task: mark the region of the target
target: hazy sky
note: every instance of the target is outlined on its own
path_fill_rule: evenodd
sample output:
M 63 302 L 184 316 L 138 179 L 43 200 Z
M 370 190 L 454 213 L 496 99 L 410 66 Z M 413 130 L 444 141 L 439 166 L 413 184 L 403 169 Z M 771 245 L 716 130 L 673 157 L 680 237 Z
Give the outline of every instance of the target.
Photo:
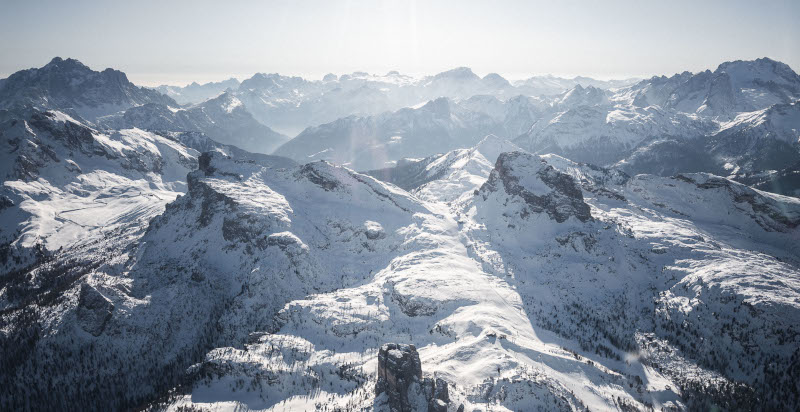
M 0 78 L 24 68 L 44 66 L 53 56 L 77 58 L 97 71 L 110 66 L 124 71 L 134 83 L 149 85 L 248 77 L 257 72 L 276 72 L 318 78 L 328 72 L 341 74 L 359 70 L 378 73 L 394 70 L 417 75 L 434 73 L 458 66 L 468 66 L 481 75 L 494 71 L 513 79 L 535 74 L 586 75 L 603 78 L 637 76 L 714 69 L 721 61 L 769 56 L 800 70 L 800 0 L 772 1 L 584 1 L 338 1 L 172 1 L 0 0 Z

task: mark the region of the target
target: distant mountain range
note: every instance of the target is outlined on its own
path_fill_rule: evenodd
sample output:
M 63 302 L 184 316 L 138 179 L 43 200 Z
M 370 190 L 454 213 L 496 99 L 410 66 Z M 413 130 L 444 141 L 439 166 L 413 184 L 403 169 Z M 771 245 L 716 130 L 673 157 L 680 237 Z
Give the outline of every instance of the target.
M 709 172 L 745 180 L 757 176 L 782 176 L 783 184 L 767 186 L 782 193 L 794 194 L 798 183 L 794 181 L 800 156 L 800 77 L 784 64 L 767 59 L 723 63 L 715 72 L 683 73 L 670 78 L 657 77 L 612 90 L 580 85 L 555 96 L 517 96 L 503 100 L 495 96 L 479 95 L 465 99 L 443 98 L 418 107 L 372 116 L 352 116 L 308 129 L 275 152 L 296 160 L 325 159 L 361 170 L 387 167 L 406 157 L 419 158 L 432 153 L 471 147 L 488 133 L 496 134 L 533 153 L 543 154 L 554 153 L 574 160 L 607 166 L 614 165 L 627 172 L 671 175 L 681 172 Z M 462 73 L 468 84 L 480 80 Z
M 236 79 L 201 85 L 194 83 L 186 87 L 162 86 L 154 88 L 184 104 L 195 104 L 216 96 L 227 90 L 240 98 L 259 121 L 290 136 L 296 135 L 303 129 L 350 115 L 370 115 L 414 105 L 439 97 L 466 98 L 481 94 L 492 95 L 503 99 L 523 95 L 533 96 L 558 94 L 578 85 L 605 88 L 621 87 L 635 83 L 637 79 L 604 81 L 583 77 L 568 79 L 551 76 L 536 76 L 525 80 L 512 82 L 495 73 L 491 73 L 481 78 L 464 66 L 435 75 L 416 79 L 393 71 L 383 75 L 372 75 L 362 72 L 341 75 L 329 74 L 320 81 L 309 80 L 298 77 L 259 73 L 239 83 Z
M 161 93 L 170 97 L 180 104 L 184 105 L 191 104 L 201 103 L 212 98 L 216 97 L 226 91 L 235 91 L 240 85 L 239 79 L 231 78 L 226 80 L 218 82 L 209 82 L 201 85 L 195 82 L 183 87 L 175 86 L 163 85 L 153 88 Z

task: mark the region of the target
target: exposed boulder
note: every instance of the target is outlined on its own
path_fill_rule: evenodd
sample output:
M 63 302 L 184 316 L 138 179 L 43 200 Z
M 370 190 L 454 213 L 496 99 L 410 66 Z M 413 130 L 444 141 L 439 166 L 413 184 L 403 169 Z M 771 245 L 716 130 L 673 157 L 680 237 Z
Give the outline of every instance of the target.
M 381 239 L 386 237 L 386 234 L 381 224 L 373 221 L 366 221 L 364 225 L 365 227 L 365 234 L 368 240 L 376 240 Z

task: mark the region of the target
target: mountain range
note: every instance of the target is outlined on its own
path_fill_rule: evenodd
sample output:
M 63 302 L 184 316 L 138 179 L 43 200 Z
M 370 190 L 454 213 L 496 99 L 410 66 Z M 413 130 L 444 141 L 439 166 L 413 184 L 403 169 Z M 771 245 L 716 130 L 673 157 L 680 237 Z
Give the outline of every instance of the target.
M 191 104 L 201 103 L 209 99 L 216 97 L 226 91 L 235 90 L 239 87 L 240 81 L 234 77 L 229 79 L 217 82 L 210 82 L 202 84 L 195 82 L 183 87 L 177 86 L 163 85 L 153 88 L 161 93 L 170 97 L 180 104 L 184 105 Z
M 43 68 L 18 71 L 0 84 L 0 410 L 399 410 L 413 404 L 417 410 L 796 410 L 800 402 L 800 204 L 798 196 L 800 78 L 787 65 L 767 59 L 723 63 L 715 70 L 635 81 L 595 83 L 586 79 L 510 82 L 495 74 L 480 77 L 463 67 L 418 80 L 398 73 L 327 75 L 321 82 L 279 75 L 257 75 L 243 81 L 164 90 L 185 100 L 133 85 L 120 71 L 93 71 L 74 60 L 56 58 Z M 291 140 L 275 131 L 299 127 L 304 130 Z
M 240 98 L 259 121 L 287 135 L 294 136 L 308 127 L 330 122 L 349 115 L 371 115 L 415 105 L 441 97 L 446 97 L 463 99 L 482 94 L 491 95 L 506 99 L 521 95 L 532 96 L 559 94 L 578 85 L 602 88 L 613 88 L 635 83 L 637 79 L 603 81 L 585 77 L 569 79 L 552 76 L 535 76 L 525 80 L 512 82 L 495 73 L 488 74 L 482 78 L 472 72 L 469 68 L 461 67 L 430 76 L 415 78 L 393 71 L 383 75 L 373 75 L 362 72 L 341 75 L 329 74 L 319 81 L 277 74 L 258 73 L 240 83 L 233 78 L 223 82 L 200 85 L 195 83 L 185 87 L 160 86 L 156 89 L 184 104 L 196 104 L 218 95 L 226 90 Z
M 503 100 L 495 96 L 477 95 L 466 99 L 441 98 L 420 106 L 372 116 L 352 116 L 307 129 L 275 152 L 296 159 L 326 159 L 361 170 L 389 167 L 405 158 L 419 158 L 431 153 L 471 147 L 489 132 L 509 140 L 535 154 L 557 154 L 573 160 L 617 168 L 630 174 L 648 173 L 666 176 L 682 172 L 708 172 L 746 182 L 759 180 L 762 188 L 796 196 L 800 146 L 800 77 L 785 64 L 764 58 L 759 60 L 722 63 L 716 70 L 693 74 L 687 72 L 670 77 L 656 77 L 612 90 L 580 85 L 555 96 L 517 96 Z M 422 119 L 433 107 L 438 107 L 436 121 Z M 419 147 L 417 135 L 425 135 L 426 147 Z

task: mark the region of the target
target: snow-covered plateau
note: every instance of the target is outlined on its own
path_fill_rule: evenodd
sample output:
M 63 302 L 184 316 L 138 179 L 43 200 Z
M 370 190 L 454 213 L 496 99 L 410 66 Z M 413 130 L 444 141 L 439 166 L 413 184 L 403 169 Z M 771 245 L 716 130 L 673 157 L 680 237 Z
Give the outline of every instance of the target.
M 800 78 L 787 65 L 767 59 L 722 63 L 716 71 L 620 82 L 543 77 L 512 83 L 495 74 L 479 77 L 464 67 L 417 80 L 393 71 L 384 76 L 356 73 L 313 80 L 261 73 L 242 81 L 143 90 L 112 69 L 97 73 L 74 60 L 56 58 L 44 68 L 18 72 L 0 85 L 0 410 L 161 410 L 176 411 L 297 410 L 457 411 L 600 410 L 796 410 L 800 405 L 800 201 L 796 196 L 800 169 Z M 304 109 L 322 116 L 291 141 L 271 130 L 297 126 Z

